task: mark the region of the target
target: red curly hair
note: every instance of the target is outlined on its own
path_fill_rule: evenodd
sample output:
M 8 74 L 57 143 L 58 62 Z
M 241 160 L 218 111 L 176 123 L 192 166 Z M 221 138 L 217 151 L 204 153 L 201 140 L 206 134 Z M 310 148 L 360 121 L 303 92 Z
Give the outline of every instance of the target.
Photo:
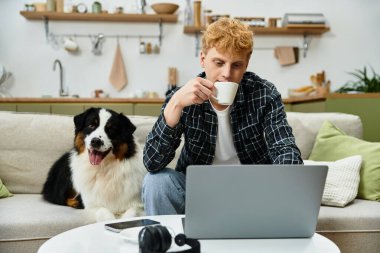
M 253 32 L 249 28 L 249 26 L 235 19 L 227 18 L 223 17 L 208 26 L 202 37 L 202 49 L 203 53 L 207 54 L 207 52 L 210 48 L 215 47 L 219 51 L 233 55 L 239 54 L 243 51 L 247 51 L 250 55 L 253 50 Z

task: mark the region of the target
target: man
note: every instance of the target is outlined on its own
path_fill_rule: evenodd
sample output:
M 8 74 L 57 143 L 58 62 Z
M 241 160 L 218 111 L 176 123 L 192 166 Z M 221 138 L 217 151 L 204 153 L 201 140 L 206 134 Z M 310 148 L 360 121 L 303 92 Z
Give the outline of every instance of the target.
M 204 72 L 194 79 L 187 82 L 184 86 L 173 91 L 167 98 L 163 106 L 162 112 L 149 135 L 144 150 L 144 164 L 149 172 L 144 179 L 142 197 L 147 215 L 174 214 L 183 214 L 185 206 L 185 176 L 187 166 L 195 164 L 303 164 L 300 153 L 296 145 L 292 131 L 287 121 L 280 95 L 273 84 L 259 77 L 254 73 L 246 71 L 253 48 L 253 34 L 246 25 L 234 19 L 222 18 L 210 25 L 203 35 L 200 62 Z M 214 91 L 214 85 L 215 81 L 231 81 L 239 84 L 238 90 L 234 102 L 231 106 L 219 104 L 212 95 Z M 175 170 L 166 167 L 175 156 L 175 152 L 180 144 L 182 133 L 185 141 Z

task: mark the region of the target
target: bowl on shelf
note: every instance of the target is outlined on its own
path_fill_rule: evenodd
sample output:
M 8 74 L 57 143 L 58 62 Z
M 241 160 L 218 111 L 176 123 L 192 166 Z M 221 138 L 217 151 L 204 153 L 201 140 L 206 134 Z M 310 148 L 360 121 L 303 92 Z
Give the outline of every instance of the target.
M 156 4 L 152 4 L 151 7 L 157 14 L 172 14 L 178 9 L 179 5 L 171 3 L 154 3 Z

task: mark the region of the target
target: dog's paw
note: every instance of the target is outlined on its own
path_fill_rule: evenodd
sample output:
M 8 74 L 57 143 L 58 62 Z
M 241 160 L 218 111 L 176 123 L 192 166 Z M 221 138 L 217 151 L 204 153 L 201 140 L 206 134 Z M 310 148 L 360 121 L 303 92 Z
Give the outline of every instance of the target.
M 134 217 L 141 216 L 145 215 L 143 209 L 137 208 L 131 208 L 127 210 L 122 216 L 122 218 L 130 218 Z
M 107 209 L 105 208 L 100 208 L 96 210 L 96 221 L 99 222 L 103 221 L 114 220 L 115 218 L 114 214 Z
M 127 218 L 136 217 L 137 215 L 137 211 L 133 208 L 128 209 L 123 215 L 122 213 L 122 218 Z

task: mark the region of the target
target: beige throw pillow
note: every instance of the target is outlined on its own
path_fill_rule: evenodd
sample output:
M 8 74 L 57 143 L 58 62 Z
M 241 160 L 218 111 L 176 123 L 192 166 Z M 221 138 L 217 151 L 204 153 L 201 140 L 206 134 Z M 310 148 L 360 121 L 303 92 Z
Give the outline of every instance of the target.
M 326 165 L 329 167 L 322 199 L 322 204 L 330 206 L 344 207 L 345 206 L 356 198 L 358 192 L 360 177 L 360 171 L 362 160 L 360 155 L 348 157 L 334 162 L 315 161 L 309 160 L 304 160 L 304 165 Z

